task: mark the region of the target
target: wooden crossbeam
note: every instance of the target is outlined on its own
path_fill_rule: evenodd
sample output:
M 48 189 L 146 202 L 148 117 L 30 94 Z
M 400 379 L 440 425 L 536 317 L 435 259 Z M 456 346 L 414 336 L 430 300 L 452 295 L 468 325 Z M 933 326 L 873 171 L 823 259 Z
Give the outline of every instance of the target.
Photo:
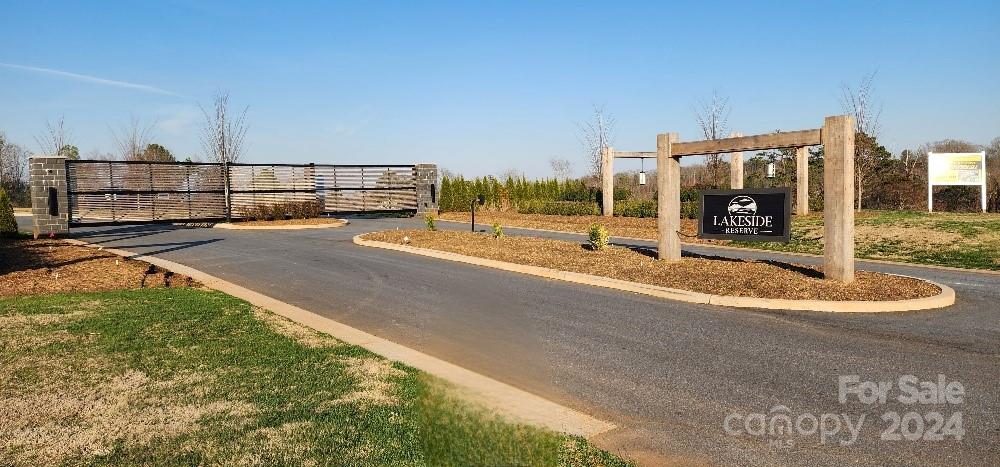
M 614 158 L 656 158 L 657 154 L 655 151 L 651 152 L 633 151 L 614 151 Z
M 672 157 L 736 152 L 788 148 L 794 148 L 817 145 L 821 144 L 821 133 L 820 129 L 783 132 L 769 134 L 701 141 L 672 143 Z

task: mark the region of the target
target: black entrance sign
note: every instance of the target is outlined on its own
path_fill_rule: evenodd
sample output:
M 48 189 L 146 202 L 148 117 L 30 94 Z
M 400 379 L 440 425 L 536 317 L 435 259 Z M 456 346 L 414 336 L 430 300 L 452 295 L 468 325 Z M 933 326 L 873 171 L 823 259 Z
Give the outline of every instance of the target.
M 790 216 L 791 208 L 789 188 L 776 189 L 707 190 L 701 191 L 700 216 L 698 238 L 753 241 L 788 242 L 790 233 Z

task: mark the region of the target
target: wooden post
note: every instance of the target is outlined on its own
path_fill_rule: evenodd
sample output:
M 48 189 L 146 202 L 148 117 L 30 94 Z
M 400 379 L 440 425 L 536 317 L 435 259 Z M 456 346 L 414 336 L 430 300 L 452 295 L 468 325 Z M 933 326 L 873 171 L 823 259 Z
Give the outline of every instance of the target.
M 680 159 L 672 156 L 672 144 L 678 140 L 677 133 L 657 134 L 657 152 L 658 226 L 658 260 L 677 261 L 681 259 L 681 247 L 679 235 L 680 225 Z
M 826 117 L 822 131 L 822 140 L 824 147 L 824 228 L 825 238 L 823 271 L 826 278 L 848 283 L 854 280 L 854 155 L 855 135 L 853 118 L 848 115 Z
M 730 154 L 730 189 L 743 189 L 744 183 L 744 175 L 743 152 L 734 152 Z M 737 132 L 733 132 L 729 137 L 742 137 L 744 134 Z
M 602 188 L 602 214 L 606 217 L 612 217 L 614 205 L 614 179 L 613 166 L 614 152 L 613 148 L 606 147 L 601 150 L 601 166 Z
M 809 172 L 808 162 L 809 154 L 807 147 L 800 147 L 796 149 L 796 166 L 797 170 L 796 183 L 796 215 L 807 215 L 809 212 Z

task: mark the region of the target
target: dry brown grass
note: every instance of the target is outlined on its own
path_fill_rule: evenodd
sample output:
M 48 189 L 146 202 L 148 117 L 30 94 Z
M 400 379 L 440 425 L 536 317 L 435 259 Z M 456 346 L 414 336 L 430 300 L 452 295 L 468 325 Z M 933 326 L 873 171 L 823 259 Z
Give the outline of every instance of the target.
M 107 455 L 118 443 L 127 447 L 148 445 L 156 437 L 174 437 L 197 430 L 200 418 L 211 415 L 225 415 L 237 418 L 245 417 L 254 411 L 253 406 L 244 402 L 228 401 L 215 401 L 202 404 L 189 404 L 180 402 L 181 396 L 165 397 L 159 395 L 164 387 L 170 388 L 177 383 L 173 381 L 155 381 L 138 371 L 128 370 L 121 374 L 111 376 L 94 384 L 80 384 L 73 387 L 51 387 L 59 385 L 45 384 L 36 386 L 32 392 L 12 397 L 4 397 L 0 409 L 0 443 L 15 453 L 14 459 L 19 463 L 60 463 L 71 458 Z
M 356 403 L 362 406 L 383 405 L 394 405 L 400 402 L 395 394 L 399 388 L 390 379 L 394 377 L 400 377 L 405 376 L 405 372 L 394 367 L 392 361 L 371 357 L 365 358 L 352 358 L 338 359 L 339 363 L 343 364 L 347 373 L 353 377 L 357 384 L 357 389 L 337 399 L 325 401 L 319 405 L 320 412 L 333 406 L 348 403 Z
M 363 406 L 380 405 L 394 405 L 399 402 L 396 396 L 397 386 L 390 378 L 405 376 L 405 372 L 394 367 L 391 361 L 373 357 L 347 357 L 334 359 L 336 364 L 344 366 L 346 372 L 355 379 L 357 386 L 355 390 L 339 398 L 326 400 L 320 403 L 320 412 L 333 406 L 348 403 L 356 403 Z M 254 307 L 254 315 L 263 321 L 274 331 L 310 348 L 337 347 L 346 344 L 329 335 L 324 334 L 266 310 Z
M 110 359 L 104 355 L 79 358 L 69 355 L 36 352 L 40 347 L 53 344 L 79 344 L 95 337 L 91 335 L 74 335 L 63 330 L 43 331 L 53 325 L 64 325 L 93 316 L 101 306 L 100 301 L 75 304 L 71 312 L 0 316 L 0 340 L 9 354 L 18 356 L 4 363 L 0 380 L 0 457 L 15 464 L 58 464 L 81 458 L 99 458 L 110 453 L 118 445 L 128 447 L 145 446 L 157 438 L 179 436 L 199 429 L 199 420 L 206 416 L 228 416 L 236 420 L 245 419 L 256 410 L 252 405 L 239 401 L 185 402 L 194 393 L 189 388 L 202 386 L 213 377 L 202 374 L 181 374 L 171 379 L 155 380 L 136 370 L 116 371 Z
M 919 280 L 865 271 L 858 272 L 854 282 L 847 285 L 823 279 L 817 267 L 784 263 L 700 257 L 687 257 L 676 263 L 656 261 L 651 253 L 620 247 L 612 247 L 600 252 L 590 251 L 579 243 L 531 237 L 506 237 L 498 240 L 488 235 L 465 232 L 408 230 L 378 232 L 366 235 L 367 239 L 400 244 L 407 235 L 411 246 L 426 248 L 509 262 L 602 276 L 666 287 L 713 294 L 764 298 L 838 300 L 896 300 L 933 296 L 940 292 L 937 287 Z
M 288 337 L 305 346 L 311 348 L 334 347 L 344 344 L 329 335 L 321 333 L 316 330 L 300 324 L 261 308 L 255 306 L 254 311 L 254 315 L 263 321 L 273 330 L 279 334 Z
M 162 270 L 142 261 L 126 259 L 102 250 L 72 245 L 61 240 L 43 239 L 19 239 L 0 242 L 0 297 L 63 292 L 104 291 L 144 288 L 190 286 L 196 285 L 190 278 Z

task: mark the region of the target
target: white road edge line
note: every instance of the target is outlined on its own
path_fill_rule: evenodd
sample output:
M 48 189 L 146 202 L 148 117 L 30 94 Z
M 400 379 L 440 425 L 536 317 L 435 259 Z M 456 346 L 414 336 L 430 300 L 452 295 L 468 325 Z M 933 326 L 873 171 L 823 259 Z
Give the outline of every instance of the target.
M 391 360 L 398 361 L 454 384 L 462 390 L 462 394 L 489 408 L 509 416 L 515 421 L 526 423 L 564 433 L 589 438 L 616 428 L 614 424 L 594 417 L 429 355 L 373 335 L 306 310 L 248 289 L 187 266 L 157 257 L 111 248 L 103 248 L 106 252 L 133 259 L 138 259 L 170 271 L 190 277 L 208 287 L 241 299 L 301 324 L 325 333 L 350 344 L 357 345 Z M 96 248 L 93 244 L 74 239 L 66 239 L 69 243 L 81 246 Z

